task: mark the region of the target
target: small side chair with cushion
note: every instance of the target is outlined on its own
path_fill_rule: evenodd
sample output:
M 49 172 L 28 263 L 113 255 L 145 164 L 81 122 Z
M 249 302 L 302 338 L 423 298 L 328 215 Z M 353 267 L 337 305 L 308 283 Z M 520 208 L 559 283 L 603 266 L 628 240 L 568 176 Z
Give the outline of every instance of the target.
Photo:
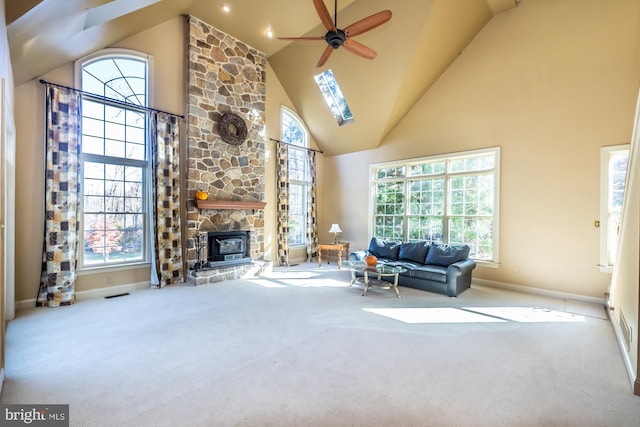
M 378 264 L 384 264 L 404 267 L 407 271 L 400 274 L 398 278 L 399 285 L 414 288 L 446 295 L 450 297 L 455 297 L 471 286 L 472 271 L 476 266 L 475 260 L 469 258 L 470 247 L 466 245 L 454 245 L 430 244 L 426 241 L 414 242 L 400 242 L 388 241 L 375 237 L 371 239 L 369 249 L 354 252 L 348 257 L 352 260 L 363 260 L 368 255 L 375 255 L 378 259 Z

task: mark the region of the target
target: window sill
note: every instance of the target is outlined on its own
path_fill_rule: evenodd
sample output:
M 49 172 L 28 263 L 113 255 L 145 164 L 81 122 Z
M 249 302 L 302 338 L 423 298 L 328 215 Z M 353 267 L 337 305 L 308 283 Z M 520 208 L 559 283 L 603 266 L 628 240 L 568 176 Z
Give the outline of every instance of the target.
M 139 263 L 134 263 L 123 265 L 106 266 L 86 267 L 78 270 L 78 276 L 90 275 L 97 274 L 101 274 L 116 271 L 135 270 L 133 269 L 149 268 L 152 264 L 148 262 L 137 262 Z
M 478 267 L 497 268 L 501 267 L 499 266 L 501 265 L 497 262 L 489 261 L 475 260 Z
M 609 265 L 599 265 L 600 272 L 612 274 L 614 269 L 614 267 Z

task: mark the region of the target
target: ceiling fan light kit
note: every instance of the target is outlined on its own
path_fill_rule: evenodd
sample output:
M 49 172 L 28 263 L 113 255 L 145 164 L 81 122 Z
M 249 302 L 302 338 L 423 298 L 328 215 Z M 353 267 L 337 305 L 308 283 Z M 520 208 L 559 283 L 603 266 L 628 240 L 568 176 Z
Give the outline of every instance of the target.
M 335 0 L 335 7 L 334 20 L 332 20 L 323 0 L 313 0 L 314 5 L 319 16 L 323 24 L 327 30 L 326 36 L 306 37 L 277 37 L 281 40 L 324 40 L 328 44 L 315 67 L 322 67 L 334 50 L 342 46 L 350 52 L 367 59 L 373 59 L 378 55 L 375 51 L 364 45 L 350 38 L 373 29 L 383 24 L 391 19 L 392 15 L 391 10 L 385 10 L 374 14 L 360 20 L 342 29 L 337 28 L 337 0 Z
M 325 40 L 332 48 L 337 49 L 343 44 L 346 39 L 346 33 L 342 30 L 338 29 L 336 32 L 332 31 L 328 31 L 325 36 Z

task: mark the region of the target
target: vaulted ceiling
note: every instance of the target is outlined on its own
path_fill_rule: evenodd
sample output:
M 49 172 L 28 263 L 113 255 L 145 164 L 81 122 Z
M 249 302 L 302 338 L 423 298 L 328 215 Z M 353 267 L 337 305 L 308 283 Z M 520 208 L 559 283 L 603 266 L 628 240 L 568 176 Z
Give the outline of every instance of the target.
M 353 38 L 377 52 L 375 60 L 363 59 L 341 48 L 333 52 L 324 66 L 316 69 L 316 64 L 326 45 L 324 41 L 280 41 L 277 36 L 323 36 L 326 32 L 310 0 L 5 0 L 8 33 L 15 84 L 19 85 L 78 58 L 181 15 L 193 15 L 265 53 L 277 77 L 310 131 L 314 141 L 328 156 L 375 148 L 431 86 L 491 18 L 515 6 L 518 0 L 338 0 L 338 28 L 342 28 L 376 12 L 387 9 L 394 15 L 388 23 Z M 333 70 L 355 119 L 354 123 L 338 126 L 315 83 L 313 76 L 329 68 Z M 333 17 L 335 1 L 325 0 L 325 4 Z M 275 38 L 265 36 L 268 29 L 274 32 Z M 231 8 L 230 14 L 222 11 L 224 4 Z

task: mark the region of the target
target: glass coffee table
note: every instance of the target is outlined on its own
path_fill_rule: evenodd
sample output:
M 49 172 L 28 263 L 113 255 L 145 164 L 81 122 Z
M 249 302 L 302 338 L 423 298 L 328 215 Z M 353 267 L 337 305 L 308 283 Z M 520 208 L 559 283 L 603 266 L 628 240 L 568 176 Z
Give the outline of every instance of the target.
M 365 287 L 362 296 L 365 296 L 370 286 L 374 286 L 394 290 L 398 298 L 402 298 L 397 288 L 398 282 L 398 274 L 408 271 L 405 268 L 396 266 L 390 266 L 383 264 L 379 264 L 375 266 L 369 266 L 364 261 L 352 260 L 348 260 L 342 264 L 351 270 L 352 279 L 349 286 L 353 285 L 358 281 L 364 282 Z M 382 276 L 393 276 L 394 278 L 393 283 L 382 280 Z M 360 277 L 356 276 L 356 273 L 362 273 Z M 375 278 L 370 278 L 370 276 L 375 276 Z

